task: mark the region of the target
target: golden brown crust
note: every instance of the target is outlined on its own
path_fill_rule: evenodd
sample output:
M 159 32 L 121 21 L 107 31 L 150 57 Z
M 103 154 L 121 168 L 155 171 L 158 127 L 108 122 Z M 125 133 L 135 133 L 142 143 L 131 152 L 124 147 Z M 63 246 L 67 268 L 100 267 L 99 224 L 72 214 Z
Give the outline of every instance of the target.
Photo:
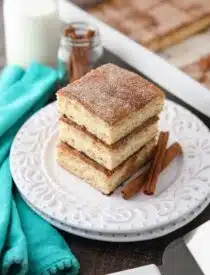
M 175 29 L 167 32 L 167 34 L 164 34 L 157 36 L 150 33 L 146 36 L 145 34 L 144 39 L 146 41 L 143 41 L 143 38 L 140 38 L 136 41 L 153 51 L 160 51 L 174 44 L 177 44 L 181 42 L 187 38 L 207 28 L 210 24 L 210 15 L 204 15 L 194 21 L 194 20 L 189 24 L 184 24 L 180 27 L 178 27 Z
M 60 121 L 62 122 L 70 125 L 76 129 L 77 129 L 86 135 L 90 136 L 91 138 L 95 140 L 95 142 L 101 144 L 107 148 L 111 150 L 113 150 L 117 149 L 123 144 L 127 143 L 130 138 L 135 135 L 141 131 L 145 128 L 155 123 L 159 120 L 158 116 L 153 117 L 148 120 L 141 125 L 135 129 L 130 133 L 129 134 L 113 144 L 109 145 L 104 142 L 98 138 L 93 134 L 87 131 L 86 128 L 75 123 L 71 120 L 65 116 L 61 116 L 63 117 L 60 117 Z
M 70 155 L 74 155 L 82 160 L 92 166 L 99 171 L 103 172 L 107 177 L 110 177 L 128 161 L 130 161 L 134 163 L 135 164 L 136 159 L 139 153 L 144 147 L 140 148 L 138 151 L 128 158 L 118 166 L 112 170 L 109 170 L 97 163 L 84 154 L 85 153 L 80 152 L 73 148 L 69 145 L 61 141 L 60 141 L 58 145 L 57 146 L 61 151 L 69 153 Z M 131 174 L 131 171 L 135 170 L 139 167 L 133 167 L 129 166 L 128 169 L 127 174 Z
M 164 98 L 164 94 L 163 91 L 153 84 L 136 74 L 112 64 L 106 64 L 94 70 L 93 70 L 80 79 L 70 84 L 64 88 L 57 92 L 57 96 L 63 96 L 70 99 L 76 100 L 97 117 L 99 117 L 107 123 L 112 126 L 132 113 L 138 111 L 154 99 L 158 97 Z

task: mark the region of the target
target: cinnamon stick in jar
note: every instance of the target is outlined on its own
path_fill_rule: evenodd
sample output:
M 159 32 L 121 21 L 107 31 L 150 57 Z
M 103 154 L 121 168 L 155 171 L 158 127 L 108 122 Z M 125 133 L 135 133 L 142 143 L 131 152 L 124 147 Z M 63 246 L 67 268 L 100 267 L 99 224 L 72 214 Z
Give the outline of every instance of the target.
M 67 85 L 71 82 L 78 79 L 84 75 L 89 71 L 99 66 L 101 62 L 100 61 L 104 51 L 102 45 L 99 31 L 96 26 L 86 22 L 72 22 L 69 26 L 65 28 L 60 40 L 60 45 L 58 51 L 57 59 L 58 75 L 60 82 L 61 87 Z
M 71 53 L 69 57 L 68 67 L 69 81 L 74 81 L 80 78 L 88 72 L 90 68 L 89 64 L 90 62 L 91 41 L 95 34 L 95 30 L 87 30 L 85 34 L 80 35 L 76 33 L 76 29 L 72 26 L 71 26 L 65 30 L 65 35 L 71 38 L 72 40 L 72 44 Z

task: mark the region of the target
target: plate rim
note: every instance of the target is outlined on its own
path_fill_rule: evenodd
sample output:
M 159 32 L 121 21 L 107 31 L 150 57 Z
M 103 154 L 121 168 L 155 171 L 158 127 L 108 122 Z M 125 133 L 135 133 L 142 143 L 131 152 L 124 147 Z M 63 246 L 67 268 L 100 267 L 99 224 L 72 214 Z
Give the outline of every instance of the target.
M 46 106 L 33 115 L 29 120 L 25 122 L 18 132 L 15 138 L 11 148 L 10 161 L 10 166 L 12 174 L 18 188 L 19 190 L 19 187 L 16 181 L 16 177 L 13 170 L 13 167 L 11 159 L 12 154 L 14 149 L 14 145 L 19 132 L 22 130 L 28 121 L 34 117 L 39 113 L 43 111 L 43 109 L 48 108 L 56 104 L 56 102 L 54 102 Z M 180 110 L 186 111 L 191 115 L 198 120 L 208 133 L 208 134 L 210 133 L 209 129 L 202 120 L 200 120 L 197 116 L 187 109 L 180 105 L 172 101 L 168 100 L 166 101 L 170 103 L 175 105 L 182 109 Z M 77 228 L 81 228 L 85 230 L 98 231 L 100 231 L 99 229 L 92 228 L 88 226 L 81 225 L 81 226 Z M 105 230 L 101 230 L 102 233 L 103 232 L 109 232 L 113 233 L 115 232 L 119 232 L 119 230 L 110 229 L 110 230 L 106 228 Z M 142 228 L 141 231 L 145 231 L 154 229 L 154 228 L 158 227 L 158 225 L 154 227 L 152 227 Z M 136 232 L 141 229 L 133 229 L 135 230 L 129 229 L 131 230 L 125 230 L 120 232 L 128 233 L 126 232 Z M 166 220 L 165 222 L 160 225 L 162 226 L 166 226 L 164 225 L 168 224 Z M 197 207 L 199 206 L 201 202 L 200 203 L 198 202 L 199 203 L 195 206 Z M 72 224 L 70 222 L 69 225 L 76 226 Z M 185 214 L 187 215 L 190 211 L 190 210 Z M 59 219 L 58 219 L 61 223 L 63 221 Z M 52 217 L 53 219 L 53 214 Z
M 75 228 L 67 224 L 60 222 L 53 218 L 49 217 L 43 213 L 39 211 L 36 207 L 30 204 L 24 196 L 20 193 L 21 197 L 26 203 L 35 213 L 48 222 L 52 225 L 59 229 L 74 235 L 92 240 L 118 243 L 119 242 L 125 243 L 128 242 L 135 242 L 151 240 L 159 238 L 167 235 L 175 231 L 180 229 L 192 221 L 205 210 L 208 206 L 210 202 L 210 198 L 205 200 L 202 205 L 198 206 L 197 211 L 194 211 L 186 217 L 181 219 L 176 225 L 172 224 L 168 225 L 168 229 L 159 228 L 159 233 L 156 235 L 154 234 L 155 232 L 150 233 L 150 237 L 140 237 L 139 233 L 122 233 L 120 234 L 122 237 L 117 236 L 117 233 L 110 233 L 108 234 L 100 232 L 95 231 L 91 231 L 80 229 Z

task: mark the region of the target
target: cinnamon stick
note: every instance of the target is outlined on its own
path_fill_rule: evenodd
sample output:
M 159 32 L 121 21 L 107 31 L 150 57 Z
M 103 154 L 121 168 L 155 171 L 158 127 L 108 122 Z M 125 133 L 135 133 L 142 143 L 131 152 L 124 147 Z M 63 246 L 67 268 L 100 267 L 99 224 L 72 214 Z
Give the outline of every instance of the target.
M 73 38 L 74 39 L 78 38 L 77 37 L 76 31 L 74 27 L 73 26 L 69 26 L 71 27 L 65 28 L 64 32 L 64 36 Z
M 155 191 L 158 178 L 159 174 L 160 174 L 165 156 L 165 154 L 167 146 L 169 136 L 169 132 L 161 132 L 159 136 L 157 147 L 157 151 L 151 166 L 151 171 L 149 174 L 148 180 L 146 184 L 144 189 L 144 193 L 148 195 L 153 195 Z
M 95 35 L 95 31 L 93 30 L 88 30 L 85 36 L 85 38 L 89 39 L 90 38 L 91 38 Z
M 167 168 L 170 163 L 178 156 L 184 153 L 183 152 L 181 145 L 177 142 L 173 143 L 166 151 L 166 152 L 163 163 L 162 167 L 161 172 L 166 168 Z
M 151 165 L 148 165 L 148 166 L 144 172 L 136 178 L 130 182 L 123 188 L 121 192 L 124 199 L 128 199 L 130 198 L 142 190 L 148 177 L 148 173 L 151 167 Z M 167 168 L 172 161 L 178 156 L 182 154 L 182 150 L 181 146 L 178 142 L 174 142 L 166 151 L 165 156 L 162 167 L 161 172 L 166 168 Z
M 84 75 L 89 71 L 89 48 L 88 48 L 85 46 L 73 46 L 72 49 L 71 64 L 72 62 L 72 76 L 71 81 L 74 81 L 80 78 Z
M 128 199 L 130 198 L 141 191 L 145 184 L 148 174 L 148 172 L 150 168 L 150 166 L 148 166 L 146 170 L 136 178 L 123 187 L 122 191 L 121 191 L 123 198 L 127 200 Z
M 85 45 L 80 46 L 76 45 L 77 46 L 72 46 L 72 50 L 70 63 L 72 75 L 70 80 L 73 81 L 74 81 L 80 78 L 88 72 L 90 68 L 89 69 L 90 50 L 91 42 L 89 46 Z M 75 30 L 74 33 L 71 29 L 71 37 L 75 39 L 81 39 L 81 41 L 89 40 L 90 39 L 95 35 L 95 31 L 93 30 L 87 30 L 86 34 L 82 36 L 76 36 L 75 38 Z M 73 37 L 72 35 L 73 33 Z

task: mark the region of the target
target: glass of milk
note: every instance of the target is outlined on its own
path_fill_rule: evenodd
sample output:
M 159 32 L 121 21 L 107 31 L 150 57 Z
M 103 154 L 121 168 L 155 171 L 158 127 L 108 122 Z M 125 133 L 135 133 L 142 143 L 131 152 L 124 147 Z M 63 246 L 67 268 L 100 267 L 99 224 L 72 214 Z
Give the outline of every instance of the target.
M 56 59 L 60 36 L 61 23 L 59 19 L 59 13 L 58 13 L 56 0 L 4 0 L 4 18 L 5 40 L 7 64 L 15 64 L 24 67 L 28 66 L 31 62 L 35 61 L 47 65 L 52 66 L 56 66 Z

